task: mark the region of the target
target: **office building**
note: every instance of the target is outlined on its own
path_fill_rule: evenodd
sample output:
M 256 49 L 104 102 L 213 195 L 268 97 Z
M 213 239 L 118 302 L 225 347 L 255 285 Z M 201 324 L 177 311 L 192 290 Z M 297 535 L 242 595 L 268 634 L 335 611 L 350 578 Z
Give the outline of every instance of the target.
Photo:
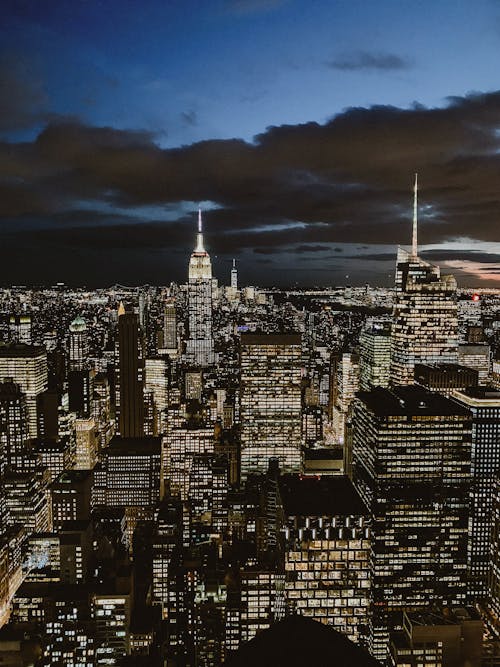
M 463 366 L 476 370 L 478 374 L 479 385 L 485 385 L 488 383 L 491 363 L 490 361 L 491 355 L 490 346 L 485 343 L 479 343 L 473 344 L 467 343 L 458 346 L 458 363 Z
M 241 384 L 240 407 L 241 437 L 241 477 L 243 481 L 251 472 L 267 473 L 269 458 L 278 458 L 282 473 L 299 472 L 301 468 L 301 340 L 300 334 L 242 334 L 241 339 Z
M 118 318 L 118 372 L 116 397 L 117 433 L 124 438 L 141 438 L 144 434 L 144 410 L 143 387 L 143 360 L 140 352 L 138 320 L 135 313 L 127 312 L 121 307 Z
M 103 453 L 101 462 L 94 468 L 93 505 L 101 505 L 107 507 L 152 507 L 160 500 L 160 468 L 161 438 L 156 437 L 142 438 L 122 438 L 116 435 Z
M 383 320 L 378 321 L 376 320 L 368 323 L 366 327 L 361 331 L 359 342 L 359 388 L 363 390 L 369 390 L 376 386 L 387 387 L 389 383 L 390 359 L 390 323 Z
M 303 615 L 332 626 L 357 643 L 366 644 L 370 604 L 370 525 L 369 512 L 348 478 L 342 476 L 332 477 L 285 475 L 279 480 L 280 494 L 284 515 L 285 597 L 288 613 Z
M 71 323 L 69 327 L 69 369 L 80 371 L 88 368 L 89 347 L 87 327 L 85 320 L 78 315 Z
M 0 381 L 11 380 L 20 386 L 21 392 L 25 394 L 28 413 L 28 430 L 30 438 L 37 438 L 37 397 L 48 388 L 47 355 L 45 348 L 20 344 L 14 345 L 0 346 Z
M 9 381 L 0 382 L 0 477 L 5 471 L 6 467 L 16 471 L 25 471 L 26 462 L 29 452 L 28 446 L 29 432 L 27 405 L 25 395 L 18 384 Z
M 397 625 L 403 611 L 411 611 L 433 604 L 464 605 L 467 593 L 467 546 L 469 519 L 469 498 L 471 478 L 471 454 L 472 420 L 468 409 L 438 394 L 431 393 L 417 386 L 396 387 L 392 390 L 377 388 L 369 392 L 360 392 L 353 403 L 352 442 L 353 482 L 370 512 L 372 536 L 371 548 L 372 580 L 372 617 L 370 621 L 370 650 L 381 661 L 386 660 L 389 643 L 389 630 Z
M 458 390 L 460 391 L 470 387 L 478 387 L 478 370 L 455 364 L 416 364 L 414 373 L 415 383 L 420 385 L 433 392 L 438 392 L 448 397 Z
M 490 543 L 493 526 L 493 515 L 496 475 L 500 467 L 500 391 L 485 387 L 477 387 L 454 393 L 453 399 L 462 407 L 469 410 L 472 416 L 472 445 L 471 456 L 472 472 L 468 540 L 468 564 L 469 574 L 468 585 L 469 601 L 472 603 L 486 598 L 488 591 L 488 580 L 490 564 Z

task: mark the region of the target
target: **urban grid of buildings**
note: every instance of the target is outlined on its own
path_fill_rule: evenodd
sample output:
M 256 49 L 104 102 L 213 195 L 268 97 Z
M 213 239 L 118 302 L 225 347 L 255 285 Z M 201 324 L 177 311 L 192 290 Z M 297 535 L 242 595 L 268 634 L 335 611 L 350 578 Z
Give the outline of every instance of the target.
M 395 289 L 364 287 L 288 291 L 240 286 L 234 260 L 225 287 L 214 278 L 199 213 L 196 243 L 189 262 L 187 284 L 156 287 L 85 289 L 13 287 L 0 291 L 0 665 L 163 665 L 169 667 L 208 667 L 222 664 L 259 633 L 288 616 L 307 617 L 341 632 L 382 664 L 397 667 L 479 667 L 500 664 L 500 291 L 458 289 L 455 280 L 419 257 L 417 241 L 417 184 L 411 248 L 397 251 Z

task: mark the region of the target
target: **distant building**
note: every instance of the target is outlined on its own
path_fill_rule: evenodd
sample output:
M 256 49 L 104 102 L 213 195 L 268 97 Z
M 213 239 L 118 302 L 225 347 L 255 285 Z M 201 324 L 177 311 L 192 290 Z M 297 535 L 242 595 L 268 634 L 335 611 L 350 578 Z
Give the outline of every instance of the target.
M 488 383 L 491 363 L 490 360 L 491 354 L 489 345 L 485 343 L 477 343 L 475 344 L 461 344 L 458 348 L 458 363 L 463 366 L 477 370 L 478 374 L 479 384 L 484 385 Z
M 78 316 L 71 323 L 69 327 L 70 336 L 69 339 L 69 369 L 81 371 L 88 367 L 89 348 L 87 326 L 85 321 L 82 317 Z

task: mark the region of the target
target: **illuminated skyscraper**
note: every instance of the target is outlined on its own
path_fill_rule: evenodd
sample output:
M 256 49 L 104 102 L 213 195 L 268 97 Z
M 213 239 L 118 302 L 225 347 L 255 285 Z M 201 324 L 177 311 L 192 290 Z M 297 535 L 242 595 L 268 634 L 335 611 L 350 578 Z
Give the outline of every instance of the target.
M 178 345 L 177 340 L 177 328 L 176 307 L 174 299 L 169 299 L 165 305 L 163 328 L 163 348 L 170 355 L 176 354 Z
M 231 288 L 236 289 L 238 288 L 238 275 L 236 265 L 236 261 L 237 260 L 233 259 L 233 264 L 231 272 Z
M 487 596 L 490 553 L 490 541 L 493 527 L 494 499 L 497 472 L 500 468 L 500 391 L 484 387 L 470 387 L 460 392 L 455 392 L 453 399 L 472 412 L 472 478 L 471 482 L 468 557 L 469 581 L 468 588 L 469 600 L 472 603 L 483 599 Z
M 411 251 L 398 247 L 396 274 L 395 297 L 391 338 L 391 366 L 390 375 L 392 384 L 414 384 L 414 367 L 416 363 L 432 364 L 439 363 L 457 363 L 458 327 L 456 293 L 456 282 L 453 276 L 441 276 L 439 267 L 431 265 L 418 257 L 417 234 L 417 182 L 415 179 L 414 196 L 413 237 Z
M 46 390 L 48 385 L 47 354 L 44 348 L 20 344 L 19 345 L 0 346 L 0 381 L 10 379 L 20 385 L 21 391 L 25 394 L 28 413 L 28 422 L 29 438 L 37 438 L 37 396 Z
M 376 386 L 387 387 L 389 383 L 390 353 L 391 342 L 390 333 L 390 323 L 384 320 L 374 321 L 369 323 L 363 330 L 360 335 L 360 389 L 365 390 L 369 390 Z
M 371 514 L 372 536 L 371 549 L 372 585 L 371 652 L 382 661 L 386 660 L 390 630 L 401 622 L 402 612 L 428 607 L 432 604 L 464 605 L 467 593 L 467 553 L 469 498 L 471 475 L 471 417 L 468 409 L 438 394 L 428 392 L 417 386 L 388 389 L 376 388 L 370 392 L 359 392 L 353 403 L 352 439 L 353 481 Z
M 69 327 L 70 334 L 69 347 L 69 366 L 70 370 L 82 370 L 87 368 L 89 349 L 87 327 L 85 320 L 79 316 L 72 321 Z
M 188 323 L 189 335 L 186 353 L 189 362 L 195 365 L 205 367 L 215 363 L 214 344 L 212 330 L 212 271 L 210 257 L 204 246 L 201 213 L 200 209 L 198 216 L 198 230 L 196 247 L 190 257 L 188 279 Z
M 252 472 L 267 473 L 269 458 L 278 458 L 282 472 L 300 472 L 301 468 L 301 338 L 299 334 L 258 335 L 254 334 L 243 334 L 241 338 L 241 476 L 243 480 Z

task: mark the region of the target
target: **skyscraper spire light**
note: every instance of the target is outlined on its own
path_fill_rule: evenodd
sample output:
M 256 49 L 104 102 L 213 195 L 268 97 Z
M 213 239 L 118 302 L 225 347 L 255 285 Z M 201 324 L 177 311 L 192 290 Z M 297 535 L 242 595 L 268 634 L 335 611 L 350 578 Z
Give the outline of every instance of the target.
M 415 258 L 418 256 L 418 239 L 417 235 L 418 229 L 418 174 L 415 172 L 414 195 L 413 218 L 412 245 L 412 257 Z
M 202 253 L 206 252 L 204 247 L 203 234 L 202 220 L 201 207 L 198 210 L 198 226 L 197 241 L 195 249 L 195 253 Z

